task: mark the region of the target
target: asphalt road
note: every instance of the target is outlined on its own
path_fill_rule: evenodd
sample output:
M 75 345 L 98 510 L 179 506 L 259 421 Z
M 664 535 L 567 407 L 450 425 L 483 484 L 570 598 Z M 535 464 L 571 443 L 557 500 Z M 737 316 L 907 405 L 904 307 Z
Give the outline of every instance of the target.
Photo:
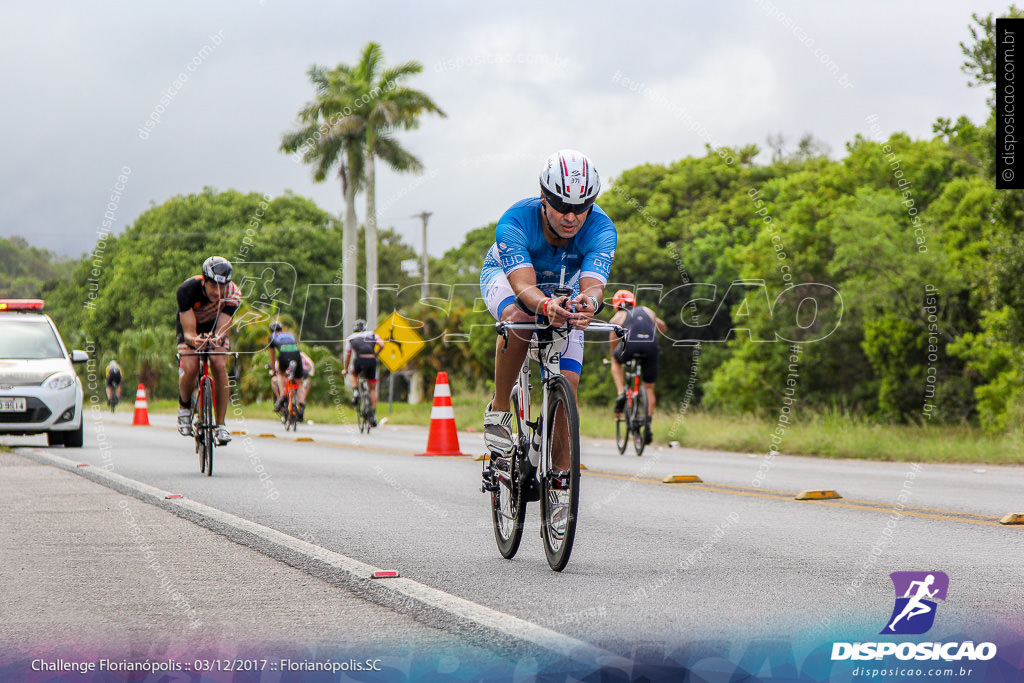
M 415 457 L 426 445 L 426 430 L 385 426 L 366 437 L 347 427 L 303 425 L 296 436 L 269 422 L 233 423 L 249 432 L 216 452 L 214 477 L 201 476 L 191 442 L 173 432 L 170 416 L 151 416 L 152 427 L 130 427 L 125 413 L 86 425 L 86 448 L 52 450 L 257 523 L 462 598 L 623 655 L 657 657 L 685 649 L 694 656 L 724 656 L 731 643 L 783 640 L 812 643 L 828 638 L 870 639 L 879 633 L 893 607 L 890 571 L 943 571 L 950 576 L 950 593 L 932 635 L 939 638 L 1019 619 L 1024 610 L 1024 588 L 1016 579 L 1024 545 L 1024 527 L 999 525 L 1001 515 L 1024 511 L 1024 468 L 862 462 L 781 456 L 769 459 L 749 455 L 662 448 L 638 457 L 617 455 L 611 443 L 583 439 L 585 472 L 576 544 L 568 567 L 560 575 L 548 569 L 541 546 L 537 508 L 531 504 L 523 543 L 515 560 L 502 560 L 495 547 L 486 496 L 479 492 L 480 464 L 467 457 Z M 805 489 L 833 489 L 844 497 L 828 501 L 796 501 L 793 495 Z M 480 435 L 461 433 L 463 452 L 482 453 Z M 698 475 L 703 483 L 664 484 L 666 475 Z M 44 439 L 6 438 L 3 443 L 42 446 Z

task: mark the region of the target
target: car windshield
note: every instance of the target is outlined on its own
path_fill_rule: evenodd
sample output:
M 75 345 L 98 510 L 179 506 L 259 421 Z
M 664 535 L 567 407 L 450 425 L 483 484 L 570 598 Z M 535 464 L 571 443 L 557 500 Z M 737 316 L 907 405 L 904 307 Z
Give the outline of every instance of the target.
M 64 357 L 58 340 L 50 326 L 43 321 L 0 320 L 0 359 L 23 359 L 28 360 L 39 359 L 60 358 Z

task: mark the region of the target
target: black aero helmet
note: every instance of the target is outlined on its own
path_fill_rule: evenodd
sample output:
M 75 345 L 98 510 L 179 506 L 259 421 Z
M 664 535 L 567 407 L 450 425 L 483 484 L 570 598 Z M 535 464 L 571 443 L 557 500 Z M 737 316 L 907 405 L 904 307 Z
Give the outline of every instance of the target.
M 359 319 L 354 322 L 353 329 L 356 332 L 361 332 L 365 330 L 366 325 L 365 320 Z
M 211 280 L 219 284 L 231 283 L 233 270 L 231 263 L 224 258 L 219 256 L 212 256 L 204 261 L 202 269 L 203 276 L 208 280 Z

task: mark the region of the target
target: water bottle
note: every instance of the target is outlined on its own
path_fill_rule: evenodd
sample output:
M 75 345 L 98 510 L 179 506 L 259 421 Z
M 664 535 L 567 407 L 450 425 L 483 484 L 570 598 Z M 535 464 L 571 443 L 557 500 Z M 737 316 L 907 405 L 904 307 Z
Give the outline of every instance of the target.
M 541 453 L 541 441 L 542 437 L 543 421 L 539 418 L 537 422 L 537 427 L 533 432 L 529 452 L 529 459 L 533 467 L 537 467 L 539 465 Z

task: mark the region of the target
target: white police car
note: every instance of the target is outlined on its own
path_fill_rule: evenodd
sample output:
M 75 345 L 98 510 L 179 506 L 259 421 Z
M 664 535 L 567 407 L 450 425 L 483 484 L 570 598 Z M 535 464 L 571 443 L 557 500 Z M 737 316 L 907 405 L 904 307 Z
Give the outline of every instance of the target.
M 52 320 L 41 312 L 44 304 L 42 300 L 16 299 L 0 299 L 0 434 L 47 434 L 48 445 L 83 446 L 83 388 L 72 364 L 88 361 L 88 353 L 76 349 L 69 354 Z

